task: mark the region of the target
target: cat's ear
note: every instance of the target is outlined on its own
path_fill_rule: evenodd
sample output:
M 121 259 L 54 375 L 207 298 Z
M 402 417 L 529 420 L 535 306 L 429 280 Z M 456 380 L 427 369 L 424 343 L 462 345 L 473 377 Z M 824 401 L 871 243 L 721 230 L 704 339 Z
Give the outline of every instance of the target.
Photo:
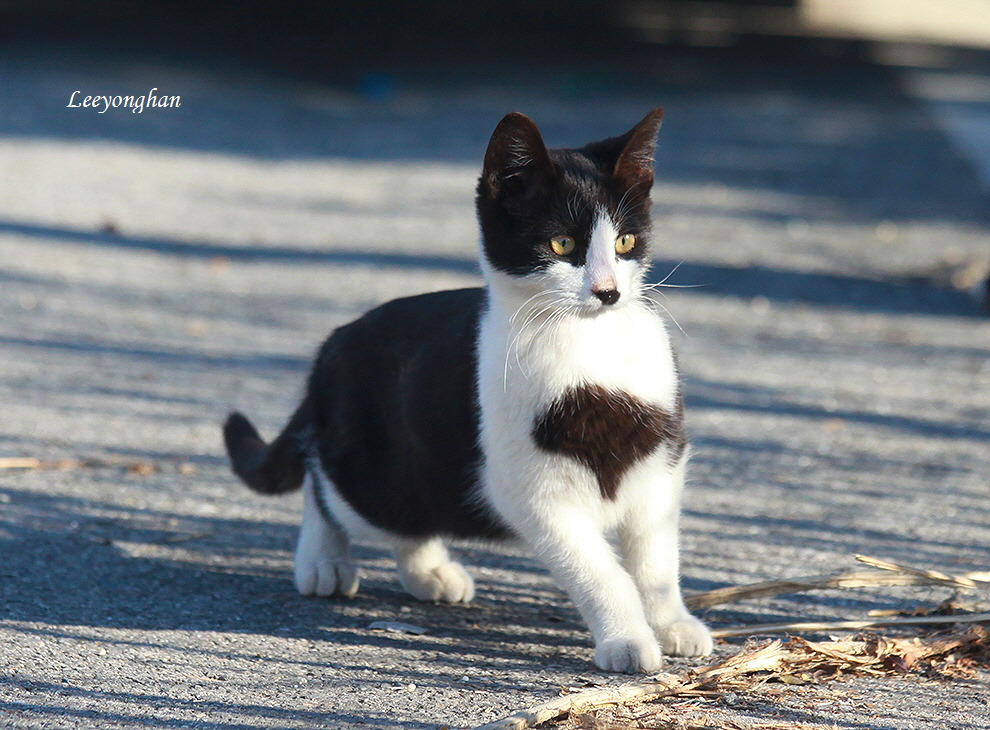
M 663 113 L 662 108 L 658 107 L 652 111 L 626 135 L 627 141 L 615 164 L 613 175 L 629 188 L 638 185 L 652 185 L 655 147 Z
M 542 182 L 552 167 L 546 147 L 537 126 L 526 116 L 516 111 L 506 115 L 499 123 L 491 136 L 485 157 L 480 187 L 483 194 L 493 199 L 519 192 L 533 192 L 538 184 Z
M 651 187 L 653 180 L 653 161 L 656 145 L 656 140 L 664 110 L 658 107 L 652 111 L 629 132 L 621 136 L 590 145 L 588 151 L 599 160 L 600 167 L 604 173 L 613 175 L 624 188 L 631 188 L 637 186 Z

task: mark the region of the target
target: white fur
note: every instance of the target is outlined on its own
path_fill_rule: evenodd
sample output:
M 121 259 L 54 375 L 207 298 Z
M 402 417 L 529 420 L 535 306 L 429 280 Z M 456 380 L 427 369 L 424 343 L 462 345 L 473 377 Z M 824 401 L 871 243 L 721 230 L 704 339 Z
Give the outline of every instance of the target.
M 301 594 L 326 596 L 333 595 L 353 596 L 357 592 L 359 584 L 359 572 L 351 558 L 349 537 L 339 525 L 330 523 L 323 518 L 316 503 L 314 488 L 327 492 L 319 482 L 318 472 L 311 471 L 305 479 L 303 487 L 304 495 L 304 513 L 294 560 L 294 575 L 296 587 Z
M 481 487 L 483 498 L 525 539 L 577 605 L 595 637 L 597 665 L 612 671 L 653 671 L 659 667 L 661 650 L 679 654 L 707 654 L 712 648 L 710 633 L 684 607 L 678 583 L 677 526 L 686 455 L 671 469 L 666 449 L 661 449 L 625 473 L 615 500 L 604 500 L 592 471 L 572 459 L 537 449 L 531 434 L 534 418 L 569 388 L 588 383 L 619 390 L 669 410 L 676 408 L 677 382 L 671 349 L 663 322 L 642 298 L 640 265 L 614 256 L 615 226 L 601 214 L 594 229 L 586 268 L 562 262 L 529 277 L 512 277 L 486 267 L 491 302 L 480 327 L 479 380 L 482 449 L 485 457 Z M 595 280 L 612 275 L 621 297 L 608 307 L 591 295 Z M 566 289 L 555 296 L 542 296 L 539 291 Z
M 415 597 L 421 600 L 452 602 L 469 602 L 474 596 L 474 581 L 461 565 L 451 560 L 440 537 L 424 540 L 395 540 L 395 550 L 400 581 L 405 589 Z
M 590 235 L 589 245 L 583 272 L 583 284 L 578 294 L 586 299 L 596 290 L 613 289 L 629 292 L 633 286 L 636 271 L 639 267 L 633 262 L 619 260 L 615 253 L 615 240 L 618 235 L 618 231 L 608 216 L 600 213 L 596 216 Z
M 538 450 L 530 431 L 537 416 L 568 389 L 589 383 L 621 391 L 669 410 L 676 409 L 677 379 L 665 324 L 641 296 L 642 265 L 615 256 L 616 225 L 603 213 L 597 214 L 585 267 L 562 261 L 526 278 L 495 272 L 481 257 L 491 297 L 480 326 L 478 383 L 481 407 L 481 444 L 485 459 L 477 497 L 505 520 L 546 565 L 577 606 L 594 636 L 596 665 L 609 671 L 652 672 L 659 668 L 663 652 L 686 655 L 706 654 L 713 648 L 710 633 L 684 606 L 678 583 L 677 521 L 687 453 L 672 467 L 664 447 L 626 471 L 614 500 L 603 499 L 593 473 L 574 459 Z M 304 518 L 296 558 L 297 585 L 302 593 L 353 593 L 357 587 L 346 535 L 389 540 L 395 550 L 401 583 L 413 595 L 424 600 L 471 601 L 474 582 L 458 563 L 451 561 L 440 539 L 409 540 L 392 536 L 370 525 L 339 495 L 314 458 L 309 460 Z M 325 525 L 310 490 L 319 488 L 341 528 Z M 615 288 L 620 294 L 617 303 L 606 306 L 593 293 L 596 288 Z

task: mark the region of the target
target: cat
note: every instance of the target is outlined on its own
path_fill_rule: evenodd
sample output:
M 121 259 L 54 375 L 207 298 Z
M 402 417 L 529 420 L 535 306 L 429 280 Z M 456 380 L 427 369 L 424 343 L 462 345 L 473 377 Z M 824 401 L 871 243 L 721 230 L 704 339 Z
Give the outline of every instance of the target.
M 487 287 L 436 292 L 390 301 L 334 331 L 318 352 L 304 399 L 281 434 L 267 445 L 244 415 L 231 413 L 223 432 L 234 472 L 256 491 L 276 494 L 303 487 L 305 508 L 294 560 L 294 580 L 301 594 L 353 596 L 360 580 L 350 552 L 350 538 L 384 540 L 394 549 L 400 582 L 417 599 L 464 603 L 474 596 L 473 578 L 446 552 L 445 538 L 516 538 L 528 545 L 574 602 L 593 634 L 596 665 L 607 672 L 655 672 L 664 655 L 705 655 L 713 649 L 710 631 L 684 607 L 678 581 L 678 515 L 688 449 L 683 427 L 679 379 L 667 333 L 643 283 L 650 260 L 652 161 L 663 110 L 655 109 L 627 134 L 573 149 L 547 149 L 536 125 L 521 113 L 506 114 L 492 134 L 477 187 L 476 205 L 481 231 L 481 267 Z

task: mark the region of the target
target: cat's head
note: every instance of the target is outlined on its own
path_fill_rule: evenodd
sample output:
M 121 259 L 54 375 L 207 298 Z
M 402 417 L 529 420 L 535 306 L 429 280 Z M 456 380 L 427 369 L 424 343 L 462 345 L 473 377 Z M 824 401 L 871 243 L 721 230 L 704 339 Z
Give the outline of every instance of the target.
M 638 299 L 643 276 L 650 262 L 651 207 L 650 192 L 653 181 L 653 155 L 663 110 L 657 108 L 625 135 L 589 144 L 579 149 L 547 149 L 535 124 L 523 114 L 511 113 L 504 117 L 491 136 L 478 186 L 476 202 L 481 230 L 485 272 L 490 284 L 505 285 L 522 295 L 532 296 L 548 290 L 576 312 L 593 315 Z

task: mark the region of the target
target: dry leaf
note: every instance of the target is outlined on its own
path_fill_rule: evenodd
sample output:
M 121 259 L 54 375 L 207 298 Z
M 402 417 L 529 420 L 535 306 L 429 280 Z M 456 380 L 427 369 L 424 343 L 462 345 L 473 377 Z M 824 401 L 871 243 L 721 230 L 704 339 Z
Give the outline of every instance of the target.
M 990 632 L 985 626 L 974 624 L 948 632 L 925 637 L 901 638 L 871 634 L 853 638 L 816 642 L 797 637 L 747 647 L 717 664 L 690 671 L 681 676 L 670 675 L 603 690 L 599 689 L 578 692 L 521 712 L 476 730 L 520 730 L 553 721 L 569 713 L 580 713 L 595 723 L 602 707 L 628 706 L 640 702 L 666 703 L 675 698 L 703 694 L 753 691 L 769 680 L 787 685 L 826 681 L 843 676 L 894 676 L 920 671 L 930 675 L 951 678 L 973 676 L 981 669 L 990 669 Z M 647 727 L 676 727 L 662 722 L 664 704 L 658 704 L 656 710 L 659 721 Z M 717 724 L 698 725 L 694 727 L 732 728 L 731 721 L 720 717 Z M 609 727 L 599 724 L 588 727 Z

